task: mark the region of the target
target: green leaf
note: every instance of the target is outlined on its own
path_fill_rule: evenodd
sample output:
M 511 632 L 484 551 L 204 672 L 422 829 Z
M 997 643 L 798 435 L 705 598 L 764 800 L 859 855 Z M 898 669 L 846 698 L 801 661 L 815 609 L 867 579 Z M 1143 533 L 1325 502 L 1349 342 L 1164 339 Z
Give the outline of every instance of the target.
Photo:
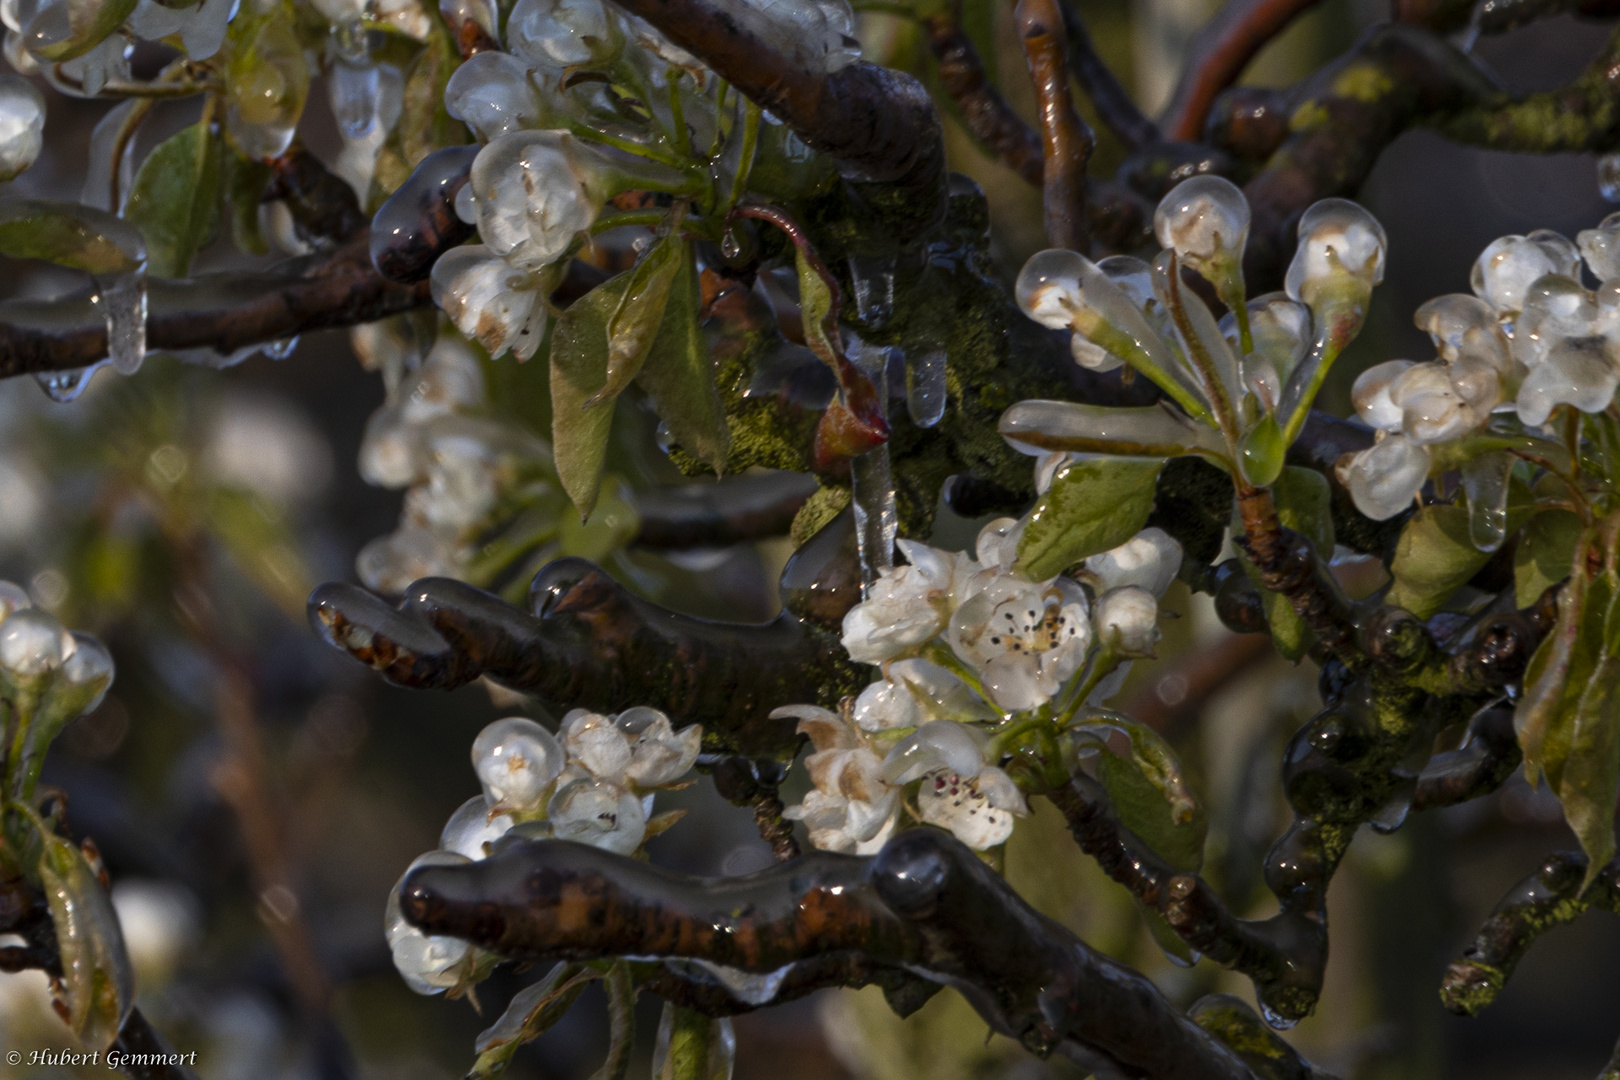
M 1557 793 L 1567 820 L 1589 858 L 1583 890 L 1609 862 L 1616 851 L 1615 820 L 1616 799 L 1620 792 L 1620 644 L 1611 637 L 1605 643 L 1603 652 L 1579 698 L 1571 728 L 1568 754 L 1560 776 Z M 1613 623 L 1616 609 L 1620 607 L 1611 597 L 1609 619 Z
M 160 276 L 184 277 L 196 252 L 212 238 L 217 225 L 221 175 L 219 139 L 210 131 L 210 124 L 200 123 L 187 127 L 157 146 L 147 157 L 136 175 L 124 218 L 141 229 L 146 241 L 151 272 Z
M 269 248 L 260 226 L 259 212 L 263 196 L 272 175 L 267 165 L 232 151 L 225 153 L 226 192 L 230 210 L 233 242 L 240 250 L 254 254 L 266 254 Z
M 1058 473 L 1047 493 L 1037 502 L 1019 544 L 1018 559 L 1021 570 L 1035 580 L 1047 579 L 1085 558 L 1120 545 L 1140 531 L 1152 510 L 1157 477 L 1165 465 L 1163 458 L 1091 457 L 1077 460 Z
M 79 846 L 60 837 L 30 809 L 14 803 L 12 808 L 25 815 L 36 829 L 41 847 L 37 869 L 56 935 L 62 970 L 61 993 L 69 1026 L 88 1050 L 105 1051 L 112 1045 L 135 1003 L 134 972 L 126 951 L 118 918 L 96 872 L 92 869 Z
M 1391 568 L 1394 583 L 1387 596 L 1388 603 L 1406 608 L 1419 618 L 1425 619 L 1437 612 L 1456 589 L 1468 581 L 1491 557 L 1491 553 L 1481 551 L 1471 542 L 1468 511 L 1464 507 L 1452 505 L 1430 505 L 1418 512 L 1403 528 Z
M 1515 708 L 1515 727 L 1524 761 L 1526 778 L 1533 786 L 1544 767 L 1544 750 L 1549 735 L 1558 719 L 1580 637 L 1586 588 L 1585 573 L 1575 573 L 1559 595 L 1556 620 L 1552 631 L 1544 638 L 1527 667 L 1523 682 L 1525 692 Z M 1586 544 L 1584 539 L 1577 544 L 1575 556 L 1576 565 L 1585 558 Z
M 796 250 L 796 262 L 803 330 L 806 345 L 829 366 L 834 366 L 841 351 L 837 338 L 837 327 L 830 319 L 833 296 L 826 283 L 807 258 L 803 249 Z
M 672 286 L 683 264 L 688 245 L 678 239 L 666 237 L 655 244 L 632 270 L 622 298 L 607 327 L 608 352 L 604 386 L 590 401 L 588 408 L 612 402 L 639 373 L 664 320 Z
M 607 327 L 631 283 L 633 270 L 610 279 L 568 307 L 557 320 L 552 332 L 551 381 L 553 450 L 559 479 L 583 518 L 588 517 L 596 504 L 614 409 L 608 404 L 591 405 L 606 385 L 609 349 Z
M 563 513 L 558 524 L 558 538 L 561 556 L 578 556 L 600 564 L 609 554 L 625 546 L 640 529 L 640 518 L 629 499 L 628 489 L 615 477 L 611 477 L 588 520 L 581 521 L 571 514 Z
M 726 1022 L 665 1001 L 653 1061 L 652 1080 L 730 1080 L 733 1068 L 733 1044 L 725 1037 L 721 1026 Z
M 730 449 L 730 431 L 704 334 L 700 326 L 701 296 L 694 251 L 689 243 L 680 244 L 678 270 L 671 285 L 663 323 L 636 381 L 651 397 L 678 445 L 719 472 L 723 467 Z
M 61 203 L 42 200 L 7 199 L 0 202 L 0 253 L 11 257 L 40 259 L 98 276 L 138 270 L 147 256 L 139 230 L 109 213 L 75 203 Z
M 475 1047 L 479 1055 L 466 1080 L 487 1080 L 504 1073 L 520 1046 L 539 1037 L 563 1017 L 576 1001 L 588 983 L 600 977 L 600 972 L 579 963 L 562 963 L 555 966 L 544 979 L 525 988 L 513 996 L 507 1008 L 494 1024 L 478 1036 Z
M 1106 720 L 1085 722 L 1074 729 L 1079 738 L 1101 740 L 1106 748 L 1109 734 L 1121 733 L 1129 738 L 1130 753 L 1123 755 L 1105 749 L 1097 759 L 1098 775 L 1122 824 L 1179 872 L 1197 872 L 1201 866 L 1208 819 L 1186 784 L 1178 758 L 1162 737 L 1141 723 L 1121 717 L 1111 717 Z
M 1528 607 L 1550 587 L 1569 576 L 1572 556 L 1582 527 L 1579 517 L 1572 511 L 1556 509 L 1535 514 L 1525 527 L 1516 546 L 1514 571 L 1516 605 L 1521 608 Z

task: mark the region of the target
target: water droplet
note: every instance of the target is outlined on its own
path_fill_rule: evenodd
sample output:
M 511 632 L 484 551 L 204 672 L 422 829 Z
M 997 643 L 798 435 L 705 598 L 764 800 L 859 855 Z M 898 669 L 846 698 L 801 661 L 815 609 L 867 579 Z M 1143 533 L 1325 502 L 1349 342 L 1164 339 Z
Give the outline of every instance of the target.
M 1289 1030 L 1297 1025 L 1298 1019 L 1281 1016 L 1273 1011 L 1267 1003 L 1262 1000 L 1260 1006 L 1262 1015 L 1266 1023 L 1275 1030 Z
M 108 336 L 108 357 L 116 370 L 125 375 L 132 375 L 139 371 L 146 354 L 146 332 L 148 301 L 144 272 L 138 271 L 119 275 L 105 282 L 98 282 L 98 301 L 103 304 Z
M 722 238 L 720 248 L 722 254 L 727 260 L 736 259 L 741 253 L 742 247 L 734 229 L 727 229 Z
M 942 350 L 932 350 L 908 358 L 906 373 L 908 414 L 917 427 L 930 428 L 939 423 L 945 412 L 947 393 L 946 375 L 947 367 L 947 353 Z
M 1187 968 L 1194 967 L 1202 958 L 1202 954 L 1196 950 L 1189 949 L 1183 954 L 1161 946 L 1161 950 L 1170 962 L 1178 967 Z
M 376 65 L 368 62 L 356 63 L 343 58 L 329 65 L 328 86 L 331 108 L 342 134 L 348 139 L 361 139 L 370 134 L 376 123 L 381 82 L 380 72 Z
M 1370 818 L 1368 824 L 1373 830 L 1382 834 L 1393 833 L 1399 829 L 1407 818 L 1415 791 L 1415 783 L 1408 781 L 1403 783 L 1394 796 Z
M 98 364 L 83 368 L 61 371 L 36 373 L 35 377 L 45 394 L 55 402 L 66 404 L 75 400 L 89 383 L 92 376 L 102 365 Z
M 666 422 L 660 421 L 656 429 L 655 438 L 656 444 L 661 451 L 668 454 L 675 445 L 675 439 L 672 430 Z
M 1597 162 L 1597 179 L 1600 193 L 1605 200 L 1611 202 L 1620 202 L 1620 152 L 1613 152 L 1600 156 Z
M 849 262 L 858 319 L 869 329 L 877 329 L 886 324 L 893 314 L 895 278 L 893 258 L 884 256 L 870 256 L 850 255 Z

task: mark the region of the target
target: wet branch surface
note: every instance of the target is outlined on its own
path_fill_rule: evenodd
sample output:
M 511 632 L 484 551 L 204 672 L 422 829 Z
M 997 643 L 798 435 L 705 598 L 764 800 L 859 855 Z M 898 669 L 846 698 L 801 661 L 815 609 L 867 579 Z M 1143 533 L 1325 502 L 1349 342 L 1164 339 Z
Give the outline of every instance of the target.
M 1043 150 L 1043 207 L 1046 236 L 1049 246 L 1083 252 L 1088 250 L 1086 194 L 1086 171 L 1095 141 L 1094 134 L 1075 109 L 1071 93 L 1068 66 L 1068 43 L 1058 0 L 1019 0 L 1014 14 L 1036 95 Z
M 1205 123 L 1218 94 L 1233 84 L 1257 53 L 1287 27 L 1293 19 L 1316 5 L 1321 0 L 1230 0 L 1191 42 L 1185 67 L 1163 116 L 1163 128 L 1169 138 L 1193 143 L 1203 138 Z
M 775 759 L 791 757 L 800 743 L 792 719 L 770 719 L 768 714 L 783 702 L 816 702 L 831 706 L 864 684 L 863 668 L 848 661 L 833 634 L 786 612 L 766 624 L 728 624 L 682 615 L 635 596 L 592 563 L 568 557 L 547 565 L 531 584 L 531 614 L 471 586 L 451 579 L 429 578 L 412 584 L 398 608 L 357 587 L 337 583 L 320 586 L 310 598 L 309 617 L 317 632 L 401 686 L 452 689 L 485 674 L 510 687 L 534 694 L 555 711 L 578 707 L 610 712 L 652 702 L 679 724 L 702 722 L 706 751 Z
M 975 138 L 1030 184 L 1041 185 L 1043 176 L 1043 151 L 1039 136 L 1012 108 L 989 80 L 981 59 L 968 36 L 961 30 L 956 13 L 938 13 L 923 20 L 928 42 L 937 62 L 937 76 L 942 86 L 955 102 L 968 129 Z
M 1609 863 L 1595 874 L 1584 892 L 1581 887 L 1588 871 L 1588 859 L 1581 853 L 1561 852 L 1550 855 L 1536 871 L 1511 890 L 1491 913 L 1474 940 L 1447 970 L 1442 980 L 1441 1001 L 1450 1012 L 1471 1017 L 1495 1000 L 1515 967 L 1540 935 L 1594 908 L 1620 913 L 1620 860 Z
M 1069 931 L 1034 911 L 959 841 L 932 829 L 913 829 L 894 838 L 874 858 L 814 853 L 746 877 L 714 880 L 666 872 L 629 858 L 562 841 L 519 841 L 474 865 L 419 868 L 403 883 L 400 906 L 407 919 L 427 933 L 456 936 L 513 959 L 538 961 L 630 955 L 646 959 L 701 960 L 764 976 L 790 968 L 770 998 L 823 985 L 877 981 L 877 968 L 896 970 L 959 989 L 991 1027 L 1043 1055 L 1058 1051 L 1090 1068 L 1165 1080 L 1255 1080 L 1255 1072 L 1215 1037 L 1172 1007 L 1145 977 L 1091 950 Z M 713 990 L 690 990 L 696 979 L 657 984 L 722 1013 L 728 1006 Z

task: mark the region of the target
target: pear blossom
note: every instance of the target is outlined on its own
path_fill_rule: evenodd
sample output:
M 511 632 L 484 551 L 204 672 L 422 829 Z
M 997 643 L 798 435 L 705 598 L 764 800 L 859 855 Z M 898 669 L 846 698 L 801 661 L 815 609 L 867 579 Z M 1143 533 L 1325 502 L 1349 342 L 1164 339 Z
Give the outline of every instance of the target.
M 1182 560 L 1182 549 L 1178 541 L 1157 527 L 1148 527 L 1120 546 L 1087 558 L 1085 568 L 1095 581 L 1099 595 L 1128 586 L 1140 586 L 1157 598 L 1162 597 L 1175 578 Z
M 524 717 L 509 717 L 489 724 L 479 733 L 472 746 L 473 765 L 492 807 L 518 811 L 536 809 L 565 765 L 565 752 L 556 737 L 535 721 Z
M 968 558 L 904 539 L 897 543 L 909 563 L 885 570 L 864 601 L 854 606 L 844 617 L 842 645 L 853 660 L 869 663 L 883 663 L 929 641 L 944 628 L 953 604 L 956 587 L 975 569 Z
M 814 786 L 800 802 L 785 809 L 784 818 L 805 822 L 811 843 L 816 849 L 868 855 L 878 850 L 893 832 L 899 809 L 899 787 L 885 780 L 883 760 L 854 725 L 836 713 L 815 706 L 799 705 L 775 709 L 772 718 L 797 717 L 797 732 L 808 736 L 815 750 L 804 761 Z
M 524 130 L 502 136 L 487 145 L 474 160 L 469 181 L 477 206 L 479 234 L 490 250 L 519 269 L 532 273 L 559 259 L 594 220 L 607 194 L 594 188 L 592 171 L 587 164 L 590 153 L 570 133 L 550 130 Z
M 1387 238 L 1382 226 L 1373 215 L 1354 202 L 1339 198 L 1328 198 L 1315 203 L 1303 214 L 1298 228 L 1299 244 L 1285 277 L 1285 288 L 1289 297 L 1316 307 L 1325 289 L 1347 286 L 1366 294 L 1383 279 Z
M 435 995 L 456 986 L 464 969 L 464 963 L 474 951 L 470 944 L 458 938 L 446 936 L 429 936 L 406 921 L 401 913 L 400 892 L 405 878 L 414 870 L 423 866 L 464 864 L 471 861 L 465 854 L 436 850 L 422 855 L 412 862 L 390 892 L 385 909 L 384 929 L 395 967 L 410 988 L 418 994 Z
M 652 708 L 636 707 L 610 717 L 580 709 L 571 710 L 564 718 L 559 731 L 571 764 L 582 766 L 595 777 L 637 789 L 653 788 L 677 780 L 691 769 L 701 749 L 702 727 L 695 723 L 675 732 L 667 715 Z
M 1196 268 L 1210 266 L 1221 260 L 1238 260 L 1245 248 L 1250 224 L 1250 209 L 1241 189 L 1227 179 L 1211 174 L 1202 174 L 1181 182 L 1160 201 L 1154 216 L 1155 235 L 1162 247 L 1174 249 L 1182 261 Z
M 593 776 L 583 769 L 571 769 L 563 778 L 547 807 L 547 817 L 557 838 L 583 843 L 621 854 L 632 854 L 645 839 L 648 814 L 643 800 L 620 784 Z
M 487 795 L 477 795 L 465 802 L 448 820 L 441 833 L 438 849 L 459 854 L 475 861 L 486 857 L 489 846 L 514 827 L 515 821 L 510 814 L 493 811 Z
M 1503 316 L 1513 316 L 1521 310 L 1526 292 L 1535 281 L 1550 274 L 1573 278 L 1580 258 L 1579 250 L 1568 239 L 1551 230 L 1537 230 L 1527 236 L 1511 235 L 1499 238 L 1486 247 L 1473 265 L 1470 284 L 1474 293 L 1489 303 Z
M 894 661 L 884 666 L 884 677 L 866 687 L 854 701 L 850 715 L 857 727 L 869 733 L 913 727 L 935 717 L 959 720 L 993 720 L 997 715 L 959 677 L 941 666 L 922 657 Z
M 949 829 L 959 840 L 978 851 L 1004 843 L 1012 831 L 1014 817 L 1027 815 L 1028 807 L 1020 790 L 1005 771 L 984 758 L 985 739 L 970 726 L 946 721 L 931 721 L 891 750 L 883 764 L 883 774 L 891 784 L 905 784 L 919 779 L 917 810 L 922 821 Z
M 1620 277 L 1620 212 L 1608 215 L 1596 228 L 1581 231 L 1577 234 L 1576 243 L 1590 271 L 1601 283 Z
M 971 592 L 951 616 L 947 639 L 955 655 L 974 669 L 994 705 L 1006 711 L 1022 711 L 1038 707 L 1057 693 L 1062 684 L 1082 667 L 1091 642 L 1087 602 L 1077 583 L 1061 576 L 1039 584 L 1010 574 L 987 575 L 982 571 L 971 586 Z
M 1152 592 L 1135 584 L 1109 590 L 1099 598 L 1095 615 L 1099 639 L 1113 648 L 1118 656 L 1153 657 L 1160 634 L 1157 624 L 1158 600 Z

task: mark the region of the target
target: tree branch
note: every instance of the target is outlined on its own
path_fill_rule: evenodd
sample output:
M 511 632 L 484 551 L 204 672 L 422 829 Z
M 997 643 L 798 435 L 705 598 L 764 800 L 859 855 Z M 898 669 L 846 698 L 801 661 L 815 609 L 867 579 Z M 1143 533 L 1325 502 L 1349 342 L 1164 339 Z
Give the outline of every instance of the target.
M 1542 933 L 1569 922 L 1594 907 L 1620 913 L 1620 860 L 1601 869 L 1583 895 L 1581 887 L 1589 862 L 1581 853 L 1561 852 L 1549 856 L 1539 869 L 1507 894 L 1490 915 L 1473 942 L 1446 971 L 1439 994 L 1446 1009 L 1459 1015 L 1472 1016 L 1494 1001 L 1519 961 Z
M 1032 185 L 1041 185 L 1043 175 L 1043 153 L 1039 137 L 1012 108 L 987 78 L 981 59 L 967 35 L 961 30 L 957 11 L 943 12 L 926 17 L 923 21 L 930 47 L 936 59 L 938 79 L 955 102 L 970 133 L 991 152 Z
M 637 545 L 657 549 L 683 549 L 719 547 L 788 534 L 794 516 L 820 485 L 808 474 L 780 471 L 726 477 L 714 482 L 661 486 L 634 493 L 634 504 L 642 522 L 634 540 Z
M 1071 0 L 1057 0 L 1067 40 L 1069 69 L 1094 106 L 1100 119 L 1128 150 L 1134 151 L 1161 141 L 1161 135 L 1157 126 L 1141 112 L 1128 92 L 1097 53 L 1084 22 Z
M 998 876 L 955 839 L 928 828 L 897 835 L 874 859 L 817 853 L 741 879 L 697 879 L 654 868 L 629 858 L 562 841 L 522 841 L 467 866 L 419 868 L 402 884 L 401 911 L 428 934 L 452 935 L 518 960 L 591 959 L 620 955 L 701 960 L 757 974 L 790 976 L 798 963 L 857 954 L 873 965 L 901 969 L 959 989 L 991 1027 L 1041 1054 L 1057 1050 L 1095 1069 L 1166 1080 L 1255 1080 L 1255 1074 L 1222 1044 L 1173 1008 L 1145 977 L 1095 952 L 1061 926 L 1031 910 Z
M 1071 95 L 1067 62 L 1068 45 L 1058 0 L 1019 0 L 1014 14 L 1036 95 L 1043 146 L 1043 208 L 1047 245 L 1084 253 L 1088 251 L 1088 226 L 1086 202 L 1086 170 L 1095 141 L 1093 133 L 1075 109 Z
M 635 596 L 598 568 L 582 559 L 564 558 L 551 563 L 533 579 L 530 614 L 469 585 L 435 577 L 413 583 L 398 610 L 360 588 L 335 582 L 318 587 L 309 599 L 310 622 L 319 634 L 401 686 L 452 689 L 485 674 L 512 688 L 533 693 L 556 712 L 579 706 L 606 712 L 647 704 L 668 712 L 676 723 L 702 722 L 706 751 L 772 759 L 791 758 L 800 742 L 792 719 L 769 719 L 768 712 L 786 702 L 813 702 L 831 706 L 866 683 L 865 668 L 847 661 L 834 634 L 786 612 L 761 625 L 720 623 L 682 615 Z
M 1185 142 L 1202 141 L 1206 121 L 1217 96 L 1237 79 L 1257 53 L 1302 13 L 1317 5 L 1321 0 L 1230 0 L 1198 34 L 1190 45 L 1184 69 L 1160 122 L 1169 139 Z

